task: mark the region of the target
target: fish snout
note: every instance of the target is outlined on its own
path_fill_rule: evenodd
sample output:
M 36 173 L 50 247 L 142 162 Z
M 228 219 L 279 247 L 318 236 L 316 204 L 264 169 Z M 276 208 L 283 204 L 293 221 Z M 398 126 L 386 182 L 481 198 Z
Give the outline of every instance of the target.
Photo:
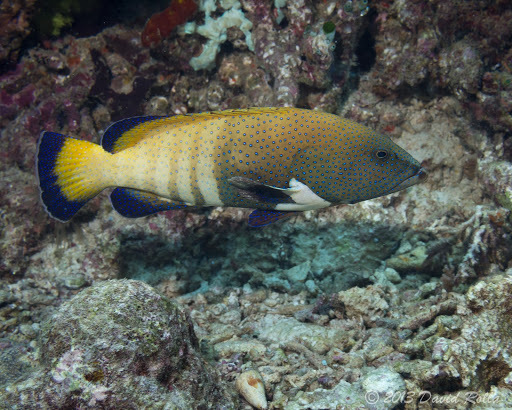
M 388 194 L 393 193 L 412 186 L 422 182 L 426 180 L 427 178 L 427 173 L 425 169 L 421 167 L 418 167 L 416 172 L 415 172 L 406 179 L 396 186 L 387 192 L 385 193 Z

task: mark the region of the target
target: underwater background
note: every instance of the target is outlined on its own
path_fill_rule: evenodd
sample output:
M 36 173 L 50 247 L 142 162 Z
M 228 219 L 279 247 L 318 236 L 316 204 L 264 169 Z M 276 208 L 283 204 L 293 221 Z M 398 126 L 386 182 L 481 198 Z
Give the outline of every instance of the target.
M 512 380 L 512 4 L 506 0 L 386 0 L 199 0 L 145 1 L 13 0 L 0 3 L 0 408 L 181 409 L 211 408 L 338 409 L 512 408 Z M 360 203 L 307 212 L 261 229 L 246 226 L 250 210 L 235 208 L 166 211 L 146 218 L 125 219 L 112 210 L 106 191 L 90 202 L 66 225 L 48 217 L 41 204 L 34 167 L 40 131 L 49 130 L 98 143 L 111 122 L 137 115 L 172 115 L 257 106 L 289 106 L 321 110 L 355 120 L 387 135 L 416 158 L 428 172 L 428 180 L 405 190 Z

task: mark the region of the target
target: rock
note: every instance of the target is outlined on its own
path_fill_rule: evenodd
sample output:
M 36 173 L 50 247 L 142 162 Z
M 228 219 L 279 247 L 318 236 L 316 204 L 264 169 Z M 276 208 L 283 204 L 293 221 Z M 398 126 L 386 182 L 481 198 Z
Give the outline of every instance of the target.
M 84 276 L 80 274 L 71 274 L 62 278 L 62 282 L 63 284 L 66 288 L 75 290 L 80 288 L 84 286 L 86 284 L 86 280 Z
M 289 318 L 277 314 L 272 316 L 266 316 L 254 325 L 255 330 L 259 332 L 259 337 L 263 340 L 268 340 L 277 343 L 284 344 L 301 340 L 315 353 L 324 354 L 335 346 L 342 348 L 346 347 L 349 342 L 349 338 L 346 333 L 339 329 L 332 329 L 318 325 L 300 322 L 294 318 Z
M 371 323 L 383 316 L 390 306 L 384 298 L 384 293 L 381 288 L 373 285 L 371 285 L 365 288 L 354 287 L 346 291 L 339 292 L 338 295 L 339 300 L 345 305 L 345 312 L 347 317 L 352 318 L 362 317 L 367 323 Z
M 227 340 L 216 344 L 215 349 L 220 357 L 229 357 L 235 354 L 243 352 L 244 353 L 250 353 L 254 356 L 263 356 L 266 350 L 266 346 L 256 340 L 241 340 Z
M 363 379 L 361 383 L 364 391 L 365 391 L 365 396 L 370 404 L 380 402 L 384 404 L 384 399 L 390 397 L 394 397 L 397 393 L 406 391 L 406 386 L 402 377 L 396 372 L 386 367 L 380 367 L 369 372 Z
M 366 403 L 360 389 L 343 380 L 341 380 L 332 390 L 322 389 L 317 389 L 311 392 L 300 393 L 287 404 L 285 410 L 314 409 L 354 408 L 366 408 Z
M 462 316 L 462 323 L 459 336 L 450 340 L 445 340 L 445 345 L 442 352 L 443 361 L 453 365 L 460 375 L 458 381 L 462 386 L 477 389 L 483 386 L 486 390 L 494 385 L 501 386 L 501 385 L 512 386 L 511 378 L 512 360 L 509 353 L 512 348 L 512 337 L 510 332 L 511 324 L 512 303 L 510 296 L 512 292 L 512 282 L 510 278 L 511 268 L 503 275 L 497 275 L 485 281 L 481 281 L 472 286 L 467 292 L 466 299 L 468 309 Z
M 55 314 L 41 327 L 40 358 L 43 367 L 26 382 L 12 386 L 0 401 L 23 408 L 35 406 L 57 408 L 142 408 L 150 403 L 153 408 L 163 408 L 171 404 L 174 409 L 206 408 L 220 406 L 234 406 L 235 401 L 226 388 L 219 383 L 214 372 L 198 353 L 198 343 L 189 317 L 172 301 L 162 296 L 147 284 L 131 280 L 113 280 L 103 282 L 86 289 L 61 306 Z
M 439 65 L 441 80 L 443 84 L 448 86 L 455 92 L 459 92 L 464 91 L 471 94 L 476 94 L 479 88 L 480 81 L 483 71 L 483 63 L 478 51 L 471 43 L 465 40 L 461 40 L 444 49 L 440 54 L 439 61 Z
M 396 284 L 401 282 L 401 278 L 398 272 L 394 269 L 388 267 L 384 270 L 384 274 L 387 279 L 392 283 Z
M 263 284 L 265 286 L 271 289 L 276 290 L 282 292 L 286 292 L 290 291 L 291 287 L 289 282 L 286 280 L 281 279 L 277 277 L 271 276 L 269 276 L 264 279 Z
M 386 266 L 400 272 L 406 272 L 412 270 L 421 270 L 423 264 L 427 258 L 427 251 L 426 246 L 420 245 L 410 251 L 396 256 L 391 258 L 386 261 Z
M 378 358 L 391 353 L 394 351 L 393 344 L 392 336 L 392 332 L 388 329 L 382 328 L 372 328 L 368 330 L 368 337 L 365 341 L 363 345 L 365 359 L 370 362 Z
M 306 279 L 311 269 L 311 261 L 307 261 L 303 263 L 295 266 L 287 270 L 285 273 L 288 279 L 291 283 L 298 282 L 304 282 Z
M 12 293 L 4 289 L 0 289 L 0 306 L 5 305 L 12 302 L 16 300 L 16 299 L 12 294 Z

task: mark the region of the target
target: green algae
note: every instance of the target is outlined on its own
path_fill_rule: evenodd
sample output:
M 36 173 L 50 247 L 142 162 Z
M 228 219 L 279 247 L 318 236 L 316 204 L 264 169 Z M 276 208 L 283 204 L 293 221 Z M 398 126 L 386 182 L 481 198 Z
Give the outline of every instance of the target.
M 77 17 L 83 17 L 100 9 L 102 4 L 101 0 L 90 0 L 86 2 L 78 0 L 49 0 L 44 2 L 44 7 L 41 7 L 34 17 L 34 22 L 38 35 L 42 37 L 52 36 L 56 36 L 60 35 L 63 29 L 71 26 Z

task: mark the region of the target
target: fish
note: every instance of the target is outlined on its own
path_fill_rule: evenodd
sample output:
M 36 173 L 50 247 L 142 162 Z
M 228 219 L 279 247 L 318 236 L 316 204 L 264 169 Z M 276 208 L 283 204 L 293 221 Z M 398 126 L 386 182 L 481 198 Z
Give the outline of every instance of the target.
M 143 116 L 124 119 L 109 125 L 98 144 L 49 131 L 40 133 L 36 158 L 36 169 L 42 204 L 50 216 L 62 222 L 70 220 L 85 203 L 107 188 L 114 188 L 109 197 L 113 208 L 124 217 L 136 218 L 167 210 L 211 206 L 253 208 L 248 224 L 254 227 L 264 226 L 307 210 L 315 210 L 342 204 L 351 204 L 393 193 L 424 181 L 428 174 L 417 160 L 388 137 L 354 121 L 320 111 L 297 108 L 266 107 L 262 108 L 237 109 L 171 116 Z

